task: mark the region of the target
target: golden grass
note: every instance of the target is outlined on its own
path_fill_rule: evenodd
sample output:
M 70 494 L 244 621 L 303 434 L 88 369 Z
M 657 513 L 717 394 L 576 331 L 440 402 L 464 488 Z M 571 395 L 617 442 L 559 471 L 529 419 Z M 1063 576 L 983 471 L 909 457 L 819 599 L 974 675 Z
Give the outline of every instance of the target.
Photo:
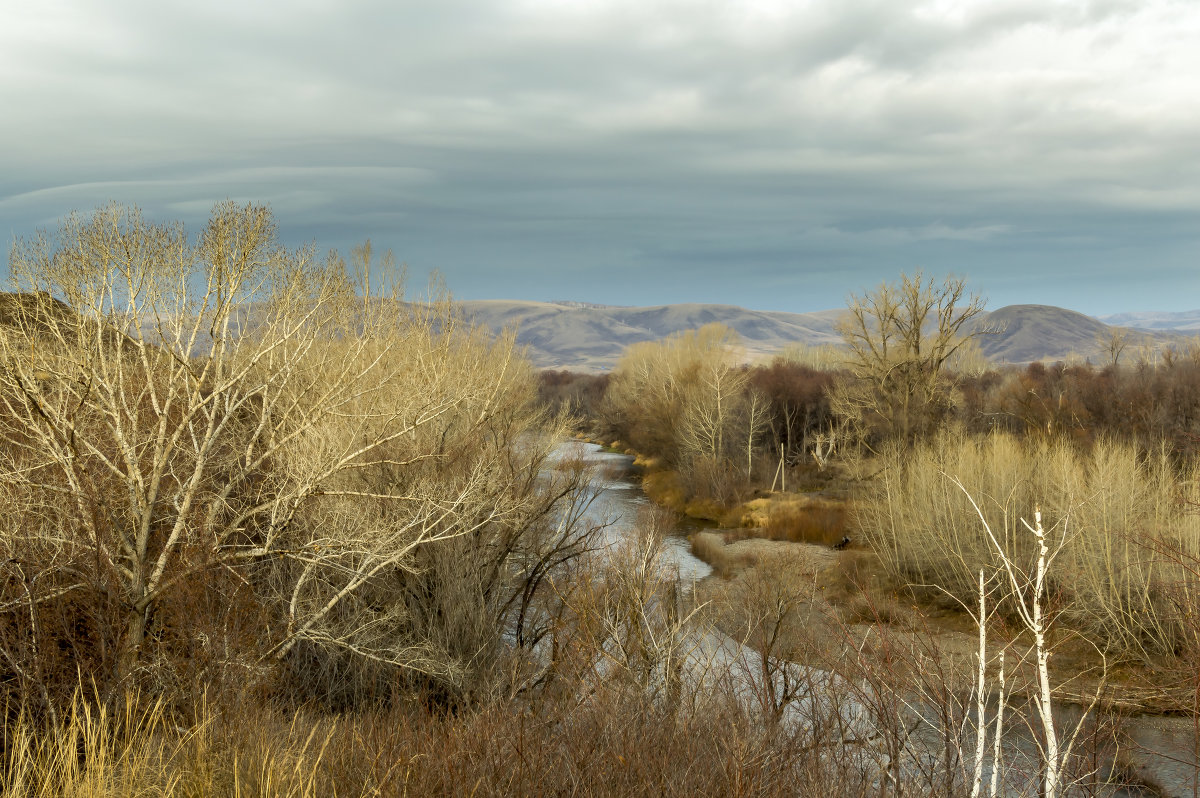
M 160 704 L 141 709 L 134 700 L 116 716 L 77 700 L 74 712 L 49 731 L 25 715 L 4 726 L 1 798 L 150 798 L 297 798 L 459 795 L 486 796 L 579 794 L 689 796 L 694 795 L 795 796 L 795 779 L 801 777 L 814 786 L 808 794 L 841 794 L 862 781 L 798 741 L 761 734 L 735 700 L 708 691 L 693 698 L 705 711 L 679 714 L 665 712 L 646 696 L 601 681 L 581 703 L 570 690 L 563 701 L 547 700 L 532 708 L 522 702 L 497 700 L 456 714 L 432 713 L 415 701 L 339 717 L 260 706 L 202 707 L 194 723 L 180 729 Z
M 937 585 L 968 601 L 974 592 L 974 575 L 980 567 L 993 574 L 997 562 L 969 496 L 975 499 L 1006 554 L 1023 567 L 1031 566 L 1034 540 L 1022 523 L 1039 507 L 1054 541 L 1066 541 L 1050 573 L 1051 596 L 1069 623 L 1109 650 L 1148 659 L 1175 651 L 1185 630 L 1180 626 L 1179 595 L 1195 595 L 1195 576 L 1159 553 L 1164 546 L 1192 557 L 1200 554 L 1200 517 L 1180 503 L 1181 492 L 1196 482 L 1196 474 L 1179 474 L 1164 457 L 1144 459 L 1129 445 L 1104 440 L 1085 452 L 1064 442 L 1027 441 L 1003 434 L 979 438 L 948 432 L 914 449 L 892 448 L 874 463 L 879 475 L 870 482 L 869 495 L 856 512 L 858 530 L 894 577 L 922 585 Z
M 705 499 L 695 499 L 685 502 L 683 506 L 683 513 L 691 518 L 707 521 L 720 521 L 728 512 L 726 507 L 716 500 L 707 498 Z
M 131 695 L 117 713 L 77 697 L 67 718 L 47 728 L 23 714 L 5 726 L 0 798 L 50 798 L 57 795 L 78 798 L 140 798 L 144 796 L 202 796 L 312 798 L 329 795 L 369 795 L 367 790 L 340 790 L 328 774 L 327 749 L 340 729 L 338 721 L 311 722 L 298 712 L 286 724 L 268 707 L 235 719 L 217 716 L 201 706 L 197 723 L 186 728 L 177 727 L 160 702 L 146 705 Z
M 22 713 L 15 722 L 4 724 L 3 786 L 0 793 L 3 798 L 48 798 L 66 795 L 82 798 L 173 794 L 180 781 L 163 763 L 172 753 L 162 747 L 160 740 L 167 726 L 161 704 L 140 712 L 133 701 L 128 702 L 118 718 L 77 698 L 64 722 L 43 732 L 33 720 Z
M 845 503 L 816 500 L 803 503 L 778 503 L 770 505 L 763 537 L 774 540 L 785 540 L 831 546 L 838 544 L 849 532 L 849 510 Z
M 728 544 L 722 532 L 695 532 L 689 538 L 691 551 L 698 558 L 710 565 L 718 576 L 727 578 L 741 570 L 756 564 L 758 555 L 748 547 L 735 548 Z
M 844 537 L 851 534 L 851 507 L 847 502 L 830 500 L 789 493 L 772 495 L 747 502 L 728 511 L 719 519 L 719 523 L 731 531 L 726 533 L 726 541 L 758 537 L 770 540 L 812 544 L 832 547 L 841 542 Z
M 654 503 L 682 512 L 686 499 L 687 494 L 679 474 L 674 471 L 661 470 L 647 472 L 643 478 L 643 490 Z

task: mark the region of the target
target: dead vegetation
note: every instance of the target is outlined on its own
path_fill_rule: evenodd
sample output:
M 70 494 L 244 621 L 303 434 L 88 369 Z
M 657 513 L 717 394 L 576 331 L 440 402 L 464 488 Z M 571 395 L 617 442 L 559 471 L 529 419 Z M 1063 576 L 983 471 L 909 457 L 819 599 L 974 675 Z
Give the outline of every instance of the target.
M 847 502 L 827 420 L 829 380 L 787 366 L 754 376 L 730 364 L 728 334 L 716 328 L 631 352 L 607 402 L 587 396 L 595 412 L 631 412 L 623 422 L 649 454 L 646 490 L 655 500 L 731 527 L 693 535 L 692 548 L 720 574 L 688 600 L 661 564 L 664 515 L 648 513 L 625 544 L 600 561 L 588 556 L 601 530 L 586 518 L 591 478 L 583 464 L 554 462 L 551 453 L 569 425 L 537 407 L 534 376 L 510 337 L 494 341 L 465 325 L 438 294 L 415 303 L 401 295 L 401 274 L 362 247 L 351 261 L 280 249 L 266 209 L 222 204 L 198 238 L 113 205 L 13 248 L 14 293 L 0 300 L 0 683 L 8 712 L 0 750 L 0 795 L 385 795 L 389 794 L 960 795 L 968 777 L 970 629 L 956 601 L 982 556 L 961 502 L 930 476 L 951 470 L 1001 512 L 1002 554 L 1024 563 L 1010 518 L 1043 486 L 1050 511 L 1098 532 L 1065 548 L 1050 595 L 1054 615 L 1141 655 L 1194 652 L 1195 547 L 1170 498 L 1179 472 L 1119 448 L 1019 450 L 1015 466 L 973 441 L 870 461 L 871 487 Z M 717 681 L 708 623 L 756 653 Z M 827 493 L 754 499 L 753 485 L 772 476 Z M 940 730 L 931 755 L 912 753 L 917 727 Z M 918 404 L 945 409 L 946 384 L 938 377 Z M 907 591 L 915 576 L 946 588 L 935 600 Z M 1013 646 L 1003 613 L 978 624 Z M 1036 681 L 1014 657 L 1010 691 Z M 925 423 L 905 398 L 905 435 Z

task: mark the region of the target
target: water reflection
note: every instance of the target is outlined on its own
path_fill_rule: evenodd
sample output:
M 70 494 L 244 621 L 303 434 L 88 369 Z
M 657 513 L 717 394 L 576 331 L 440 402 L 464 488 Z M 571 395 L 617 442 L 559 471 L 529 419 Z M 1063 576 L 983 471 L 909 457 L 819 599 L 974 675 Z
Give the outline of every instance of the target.
M 599 445 L 571 440 L 561 445 L 554 458 L 560 462 L 579 460 L 596 469 L 595 483 L 598 493 L 587 515 L 593 522 L 605 524 L 604 545 L 615 545 L 624 540 L 635 530 L 640 514 L 651 505 L 643 491 L 631 456 L 603 450 Z M 686 582 L 702 579 L 712 573 L 711 567 L 691 554 L 689 543 L 681 531 L 669 535 L 664 542 L 664 565 L 677 569 L 681 578 Z

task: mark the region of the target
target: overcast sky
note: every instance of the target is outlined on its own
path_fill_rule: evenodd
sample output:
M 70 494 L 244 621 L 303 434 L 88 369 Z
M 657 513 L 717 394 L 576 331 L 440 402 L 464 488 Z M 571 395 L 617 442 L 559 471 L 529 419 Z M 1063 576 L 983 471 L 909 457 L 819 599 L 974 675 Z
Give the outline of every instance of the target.
M 42 0 L 5 4 L 0 14 L 0 231 L 9 241 L 110 200 L 136 204 L 155 218 L 181 218 L 198 228 L 214 203 L 226 198 L 270 203 L 287 241 L 342 249 L 368 237 L 422 274 L 438 268 L 458 298 L 567 299 L 626 305 L 721 301 L 758 309 L 806 311 L 842 306 L 848 293 L 915 270 L 962 276 L 995 307 L 1013 303 L 1055 304 L 1090 313 L 1200 308 L 1200 3 L 1159 0 L 933 0 L 927 3 L 878 0 L 248 0 L 166 3 L 161 0 Z

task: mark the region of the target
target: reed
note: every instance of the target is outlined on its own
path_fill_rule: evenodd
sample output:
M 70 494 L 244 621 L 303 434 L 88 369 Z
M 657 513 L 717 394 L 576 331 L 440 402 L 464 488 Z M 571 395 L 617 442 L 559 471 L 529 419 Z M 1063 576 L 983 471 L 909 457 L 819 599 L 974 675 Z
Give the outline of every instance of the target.
M 1009 558 L 1027 566 L 1035 555 L 1033 542 L 1019 522 L 1040 507 L 1048 527 L 1067 537 L 1049 593 L 1069 624 L 1113 651 L 1148 659 L 1175 651 L 1185 630 L 1172 598 L 1181 588 L 1195 590 L 1195 576 L 1163 554 L 1164 550 L 1194 554 L 1200 546 L 1200 517 L 1181 502 L 1181 493 L 1200 476 L 1193 470 L 1182 473 L 1164 456 L 1142 457 L 1133 445 L 1104 439 L 1086 450 L 1059 440 L 1019 439 L 1006 433 L 975 437 L 951 430 L 913 448 L 893 447 L 884 451 L 875 465 L 880 469 L 855 517 L 859 534 L 870 543 L 891 575 L 916 585 L 938 586 L 967 602 L 973 591 L 973 574 L 993 562 L 979 518 L 966 493 L 975 498 Z

